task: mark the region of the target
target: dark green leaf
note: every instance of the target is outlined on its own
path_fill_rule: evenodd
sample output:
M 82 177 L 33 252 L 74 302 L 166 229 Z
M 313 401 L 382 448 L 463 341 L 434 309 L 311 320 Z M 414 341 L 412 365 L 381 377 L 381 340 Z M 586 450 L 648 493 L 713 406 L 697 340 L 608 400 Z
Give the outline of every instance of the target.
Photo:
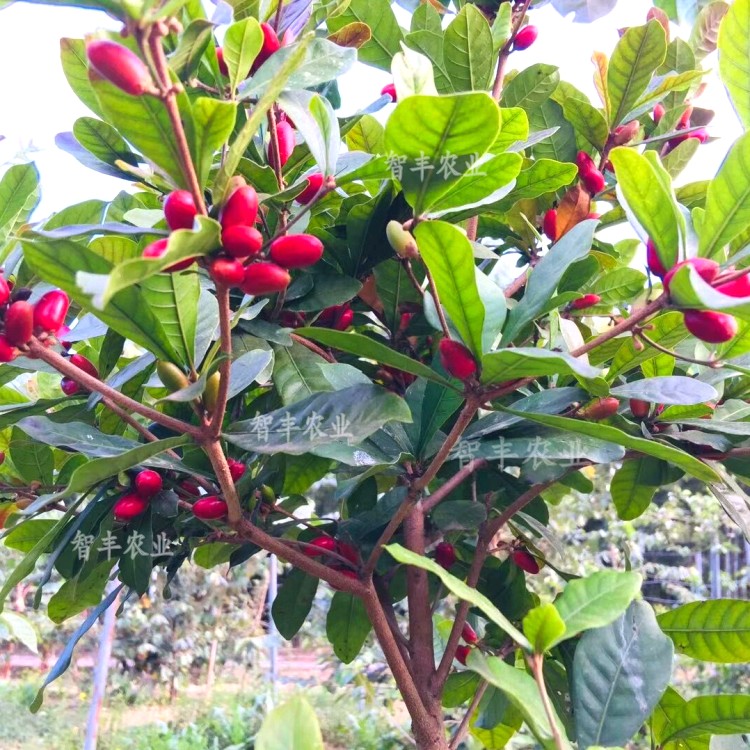
M 298 569 L 293 569 L 285 579 L 273 604 L 272 615 L 278 631 L 285 639 L 290 640 L 295 636 L 304 623 L 311 609 L 318 586 L 319 580 Z
M 343 663 L 348 664 L 354 660 L 361 650 L 372 628 L 370 621 L 361 598 L 345 592 L 336 592 L 331 602 L 326 621 L 326 635 L 333 648 L 336 655 Z

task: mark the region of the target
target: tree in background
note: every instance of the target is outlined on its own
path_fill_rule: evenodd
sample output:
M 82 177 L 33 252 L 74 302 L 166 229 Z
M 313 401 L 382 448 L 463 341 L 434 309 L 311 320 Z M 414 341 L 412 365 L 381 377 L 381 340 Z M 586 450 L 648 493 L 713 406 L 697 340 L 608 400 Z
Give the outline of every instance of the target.
M 414 740 L 420 750 L 458 748 L 470 732 L 475 746 L 502 747 L 524 724 L 544 748 L 621 746 L 643 731 L 656 748 L 707 744 L 711 736 L 750 731 L 750 695 L 705 695 L 685 700 L 670 684 L 674 652 L 724 664 L 750 660 L 750 603 L 737 600 L 695 601 L 658 616 L 639 595 L 643 577 L 625 561 L 583 576 L 565 569 L 546 534 L 550 508 L 570 491 L 593 492 L 588 466 L 612 465 L 608 489 L 621 520 L 638 519 L 659 489 L 688 476 L 709 490 L 747 535 L 748 500 L 740 483 L 749 475 L 750 283 L 745 262 L 750 230 L 750 134 L 734 143 L 715 178 L 675 188 L 672 181 L 706 141 L 712 113 L 699 107 L 705 60 L 717 48 L 720 74 L 742 123 L 750 127 L 750 2 L 659 2 L 643 25 L 625 30 L 611 57 L 594 51 L 595 104 L 547 63 L 523 68 L 523 51 L 548 32 L 533 25 L 537 3 L 408 3 L 410 28 L 403 30 L 387 0 L 237 2 L 221 43 L 199 0 L 86 0 L 122 23 L 121 32 L 61 41 L 62 64 L 72 89 L 92 111 L 57 141 L 81 162 L 131 184 L 111 202 L 93 199 L 28 225 L 38 188 L 34 165 L 13 166 L 0 183 L 4 267 L 0 340 L 5 543 L 27 554 L 5 580 L 0 601 L 41 564 L 36 600 L 55 569 L 65 580 L 46 608 L 56 623 L 90 610 L 44 684 L 63 673 L 76 643 L 116 598 L 141 596 L 159 567 L 168 581 L 189 561 L 240 566 L 264 549 L 292 565 L 271 614 L 287 639 L 302 627 L 321 581 L 334 589 L 326 632 L 339 659 L 350 662 L 373 631 L 411 717 Z M 257 748 L 322 748 L 310 707 L 298 703 L 273 711 L 257 738 Z M 366 111 L 340 118 L 337 80 L 357 61 L 393 72 L 393 81 Z M 546 565 L 560 581 L 558 597 L 534 595 L 527 584 Z M 309 518 L 307 495 L 322 477 L 335 477 L 334 495 Z M 582 21 L 607 12 L 615 3 L 554 1 Z M 689 43 L 674 35 L 670 17 L 694 22 Z M 624 224 L 621 242 L 608 243 L 599 230 Z M 499 271 L 516 261 L 517 277 L 501 287 Z M 432 618 L 437 607 L 455 609 L 451 619 Z

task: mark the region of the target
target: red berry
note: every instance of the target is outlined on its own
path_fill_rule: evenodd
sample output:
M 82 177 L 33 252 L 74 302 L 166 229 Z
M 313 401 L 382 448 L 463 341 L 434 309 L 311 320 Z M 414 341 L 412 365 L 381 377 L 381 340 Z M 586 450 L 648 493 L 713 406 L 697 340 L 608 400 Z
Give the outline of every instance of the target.
M 241 262 L 237 260 L 224 258 L 217 258 L 210 266 L 210 274 L 214 282 L 232 287 L 237 287 L 241 285 L 244 279 L 245 268 Z
M 85 357 L 79 354 L 73 354 L 70 358 L 70 363 L 89 375 L 95 378 L 99 379 L 99 373 L 95 365 Z
M 614 397 L 605 397 L 596 399 L 586 406 L 578 411 L 577 417 L 591 421 L 600 421 L 608 418 L 617 413 L 619 406 L 619 400 Z
M 704 128 L 700 128 L 691 132 L 687 136 L 688 139 L 693 138 L 699 140 L 701 144 L 705 143 L 710 137 L 706 129 Z
M 594 294 L 588 294 L 571 302 L 571 307 L 576 310 L 582 310 L 597 305 L 601 300 L 601 296 Z
M 464 624 L 462 631 L 462 636 L 461 636 L 466 643 L 472 645 L 476 644 L 478 642 L 479 638 L 476 632 L 468 622 Z
M 144 248 L 142 252 L 142 257 L 149 259 L 159 259 L 167 253 L 168 247 L 168 238 L 163 238 L 151 243 Z M 175 272 L 186 269 L 194 262 L 194 258 L 189 258 L 178 262 L 166 268 L 165 272 Z
M 596 195 L 604 190 L 606 186 L 606 181 L 603 174 L 597 168 L 593 168 L 589 170 L 580 171 L 580 177 L 586 191 L 592 195 Z
M 468 657 L 472 650 L 470 646 L 460 645 L 456 648 L 455 656 L 456 660 L 463 665 L 466 665 Z
M 688 106 L 684 113 L 681 116 L 676 126 L 676 130 L 682 130 L 686 129 L 690 127 L 690 122 L 693 111 L 693 106 Z
M 303 191 L 297 196 L 296 201 L 301 204 L 306 205 L 310 203 L 321 189 L 324 181 L 324 177 L 322 173 L 313 173 L 307 177 L 307 185 Z
M 448 570 L 455 564 L 457 558 L 454 546 L 447 542 L 440 542 L 435 549 L 435 559 L 438 564 L 445 569 Z
M 9 284 L 2 274 L 0 272 L 0 306 L 5 304 L 9 301 L 11 290 L 11 288 Z
M 224 52 L 222 47 L 216 47 L 216 53 L 217 61 L 220 73 L 227 78 L 229 76 L 229 72 L 228 67 L 224 58 Z
M 245 274 L 241 289 L 247 294 L 256 296 L 276 293 L 285 290 L 292 280 L 287 270 L 273 263 L 267 262 L 254 262 L 245 269 Z
M 691 266 L 699 275 L 703 280 L 710 284 L 718 275 L 720 270 L 720 266 L 716 261 L 706 258 L 690 258 L 690 259 L 677 263 L 665 276 L 663 280 L 664 289 L 668 292 L 672 280 L 676 272 L 681 268 L 687 265 Z
M 126 494 L 119 499 L 115 504 L 113 510 L 114 516 L 117 521 L 125 522 L 133 520 L 144 513 L 148 507 L 148 501 L 135 494 Z
M 716 290 L 726 295 L 737 298 L 750 296 L 750 275 L 747 273 L 742 276 L 731 281 L 721 284 L 716 287 Z
M 195 502 L 192 507 L 193 514 L 198 518 L 205 520 L 214 520 L 224 518 L 228 512 L 228 508 L 225 501 L 216 496 L 208 496 L 200 499 Z
M 596 164 L 590 155 L 582 150 L 577 153 L 576 162 L 579 170 L 579 174 L 596 169 Z
M 246 258 L 256 256 L 260 251 L 264 243 L 262 234 L 253 226 L 239 225 L 235 225 L 223 230 L 221 237 L 222 246 L 227 254 L 235 258 Z
M 9 306 L 5 315 L 5 336 L 8 343 L 12 346 L 22 346 L 28 343 L 32 337 L 34 325 L 33 319 L 34 313 L 33 307 L 28 301 L 20 300 L 13 303 Z
M 134 484 L 137 495 L 147 500 L 161 492 L 163 484 L 160 474 L 153 470 L 142 470 L 136 475 Z
M 336 551 L 337 543 L 333 537 L 327 536 L 317 536 L 307 543 L 312 546 L 304 547 L 304 553 L 310 557 L 318 557 L 324 555 L 328 552 L 332 552 Z
M 649 271 L 653 274 L 661 278 L 662 278 L 666 275 L 667 271 L 660 259 L 655 244 L 652 239 L 649 239 L 647 243 L 647 263 Z
M 665 107 L 660 103 L 654 107 L 653 114 L 653 119 L 655 124 L 659 124 L 666 112 Z
M 629 403 L 631 414 L 637 419 L 642 420 L 647 418 L 650 412 L 651 406 L 649 402 L 637 399 L 630 399 Z
M 515 50 L 524 50 L 529 48 L 536 40 L 538 36 L 538 28 L 533 25 L 528 25 L 519 30 L 519 31 L 516 35 L 513 45 Z
M 338 319 L 334 325 L 335 330 L 344 331 L 349 328 L 353 321 L 354 317 L 354 311 L 350 308 L 343 311 Z
M 38 300 L 34 306 L 34 328 L 47 332 L 56 332 L 63 326 L 70 302 L 67 294 L 60 290 L 54 290 L 45 294 Z
M 640 130 L 640 124 L 636 119 L 626 124 L 618 127 L 617 127 L 613 133 L 612 142 L 617 146 L 625 145 L 634 139 Z
M 86 49 L 88 60 L 97 73 L 128 94 L 136 96 L 152 91 L 154 87 L 150 72 L 145 64 L 134 52 L 119 44 L 109 40 L 97 40 L 88 44 Z
M 397 102 L 397 95 L 396 88 L 394 83 L 389 83 L 384 86 L 381 91 L 381 95 L 388 95 L 393 102 Z
M 61 389 L 65 395 L 70 396 L 75 395 L 81 391 L 81 386 L 75 381 L 70 378 L 63 377 L 61 381 Z
M 246 471 L 246 466 L 243 462 L 232 459 L 228 459 L 227 461 L 229 469 L 233 482 L 238 482 L 244 475 Z
M 164 205 L 164 211 L 167 224 L 171 230 L 186 229 L 192 229 L 194 225 L 194 221 L 198 212 L 192 194 L 186 190 L 176 190 L 169 194 L 166 199 Z
M 557 219 L 558 217 L 557 210 L 551 209 L 544 214 L 543 221 L 543 232 L 551 242 L 556 242 L 558 238 Z
M 345 542 L 338 542 L 337 547 L 337 552 L 346 559 L 354 564 L 359 564 L 360 560 L 359 550 L 353 546 Z
M 517 549 L 512 552 L 510 557 L 514 564 L 526 572 L 532 574 L 538 574 L 541 568 L 536 558 L 524 549 Z
M 18 354 L 17 349 L 9 343 L 6 336 L 0 333 L 0 363 L 5 363 L 13 361 Z
M 188 480 L 184 480 L 179 484 L 180 488 L 184 490 L 188 494 L 195 496 L 200 496 L 200 491 L 198 485 Z
M 273 140 L 269 143 L 268 156 L 268 163 L 274 170 L 281 169 L 286 164 L 294 149 L 296 144 L 295 136 L 293 127 L 288 121 L 284 120 L 277 123 L 276 131 L 278 143 L 279 160 L 276 156 L 275 144 Z
M 477 364 L 472 354 L 465 346 L 458 342 L 444 337 L 439 344 L 439 350 L 440 360 L 443 367 L 451 376 L 461 380 L 467 380 L 474 376 L 477 372 Z
M 261 23 L 261 29 L 264 37 L 261 49 L 251 67 L 251 73 L 255 73 L 270 56 L 280 49 L 281 45 L 275 30 L 268 23 Z
M 219 219 L 223 230 L 225 230 L 236 225 L 253 226 L 257 217 L 258 211 L 258 198 L 257 193 L 253 187 L 249 186 L 242 186 L 232 192 L 221 211 Z
M 296 235 L 287 235 L 279 237 L 271 243 L 269 255 L 272 261 L 286 268 L 300 268 L 312 265 L 319 261 L 322 256 L 324 248 L 323 244 L 318 238 L 308 234 L 298 234 Z
M 739 328 L 735 318 L 731 315 L 714 311 L 689 310 L 684 313 L 684 322 L 687 329 L 697 338 L 708 343 L 718 344 L 727 342 L 736 336 Z

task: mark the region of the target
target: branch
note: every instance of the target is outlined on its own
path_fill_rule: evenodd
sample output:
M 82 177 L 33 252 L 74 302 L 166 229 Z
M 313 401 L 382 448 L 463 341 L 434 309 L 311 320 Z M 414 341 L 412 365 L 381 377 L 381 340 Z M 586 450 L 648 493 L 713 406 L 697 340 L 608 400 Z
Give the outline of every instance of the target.
M 521 8 L 513 25 L 510 36 L 500 51 L 498 59 L 498 65 L 492 91 L 492 95 L 495 100 L 499 101 L 501 97 L 504 81 L 505 71 L 515 38 L 522 25 L 531 2 L 531 0 L 524 0 L 524 4 Z
M 543 674 L 543 654 L 534 654 L 527 659 L 533 676 L 536 682 L 556 747 L 559 750 L 565 750 L 565 744 L 559 729 L 546 687 Z
M 329 353 L 312 341 L 298 334 L 292 333 L 290 335 L 291 339 L 318 355 L 330 363 L 335 363 L 336 359 Z
M 450 332 L 443 308 L 441 304 L 437 288 L 432 275 L 426 264 L 424 264 L 427 281 L 435 304 L 435 308 L 440 322 L 441 327 L 445 336 L 449 338 L 451 337 Z
M 227 406 L 232 360 L 231 320 L 232 314 L 230 306 L 230 288 L 222 284 L 216 284 L 216 296 L 219 308 L 220 328 L 220 351 L 225 357 L 219 367 L 220 379 L 218 393 L 209 428 L 209 435 L 215 438 L 220 435 Z
M 479 684 L 471 703 L 467 710 L 450 743 L 449 750 L 457 750 L 468 732 L 470 723 L 473 715 L 482 699 L 489 685 L 488 681 L 482 680 Z
M 462 483 L 475 472 L 487 466 L 488 462 L 484 459 L 474 459 L 461 469 L 433 493 L 423 499 L 422 506 L 424 513 L 429 513 L 452 492 Z
M 181 420 L 171 417 L 132 399 L 107 385 L 102 381 L 88 374 L 57 353 L 47 348 L 37 339 L 33 337 L 28 345 L 29 353 L 54 367 L 59 372 L 76 382 L 88 390 L 99 393 L 113 403 L 128 411 L 137 413 L 179 434 L 187 434 L 194 438 L 199 439 L 203 436 L 199 428 Z
M 528 278 L 528 270 L 526 270 L 510 283 L 504 290 L 504 294 L 506 298 L 511 298 L 526 285 Z

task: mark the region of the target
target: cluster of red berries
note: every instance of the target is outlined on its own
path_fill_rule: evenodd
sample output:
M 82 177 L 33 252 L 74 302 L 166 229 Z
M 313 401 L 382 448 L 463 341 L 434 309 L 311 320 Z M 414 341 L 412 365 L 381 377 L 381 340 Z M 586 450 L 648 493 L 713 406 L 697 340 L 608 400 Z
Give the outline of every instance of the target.
M 709 134 L 705 128 L 700 127 L 689 132 L 682 133 L 674 137 L 667 142 L 663 151 L 663 156 L 669 153 L 682 143 L 692 138 L 697 140 L 701 144 L 705 143 L 709 138 Z M 679 131 L 685 131 L 690 129 L 693 111 L 693 107 L 688 107 L 681 117 L 677 124 L 675 129 Z M 658 124 L 667 112 L 662 104 L 657 104 L 653 112 L 654 123 Z
M 113 511 L 116 520 L 122 522 L 129 522 L 143 514 L 147 509 L 152 498 L 162 491 L 163 483 L 162 478 L 159 473 L 153 470 L 147 469 L 139 472 L 134 479 L 133 491 L 129 492 L 118 499 L 114 506 Z
M 336 330 L 343 331 L 347 330 L 354 320 L 354 311 L 351 307 L 351 303 L 344 303 L 344 304 L 332 306 L 324 309 L 319 315 L 316 322 L 320 326 Z
M 360 556 L 358 551 L 354 546 L 328 535 L 320 535 L 310 540 L 304 548 L 304 553 L 309 557 L 315 558 L 320 557 L 327 557 L 332 553 L 344 558 L 354 565 L 359 567 L 360 561 Z M 329 566 L 348 578 L 355 579 L 358 577 L 356 571 L 344 564 L 336 564 L 335 562 Z
M 606 188 L 606 181 L 602 172 L 596 167 L 595 163 L 589 154 L 584 151 L 579 151 L 576 160 L 578 171 L 580 181 L 586 191 L 592 196 L 600 193 Z
M 714 290 L 730 297 L 750 297 L 750 279 L 747 274 L 721 284 L 719 276 L 721 269 L 716 261 L 706 258 L 692 258 L 678 263 L 667 271 L 660 259 L 654 242 L 650 239 L 647 244 L 647 264 L 650 272 L 663 280 L 664 289 L 668 294 L 672 279 L 679 268 L 690 265 L 703 280 L 710 284 L 719 279 Z M 690 333 L 704 342 L 715 344 L 725 343 L 736 337 L 738 330 L 737 321 L 732 315 L 715 311 L 689 309 L 684 311 L 684 324 Z
M 478 635 L 472 626 L 467 621 L 462 628 L 461 639 L 468 645 L 460 645 L 456 647 L 455 657 L 461 664 L 466 665 L 467 659 L 472 649 L 476 647 L 479 642 L 479 638 Z

